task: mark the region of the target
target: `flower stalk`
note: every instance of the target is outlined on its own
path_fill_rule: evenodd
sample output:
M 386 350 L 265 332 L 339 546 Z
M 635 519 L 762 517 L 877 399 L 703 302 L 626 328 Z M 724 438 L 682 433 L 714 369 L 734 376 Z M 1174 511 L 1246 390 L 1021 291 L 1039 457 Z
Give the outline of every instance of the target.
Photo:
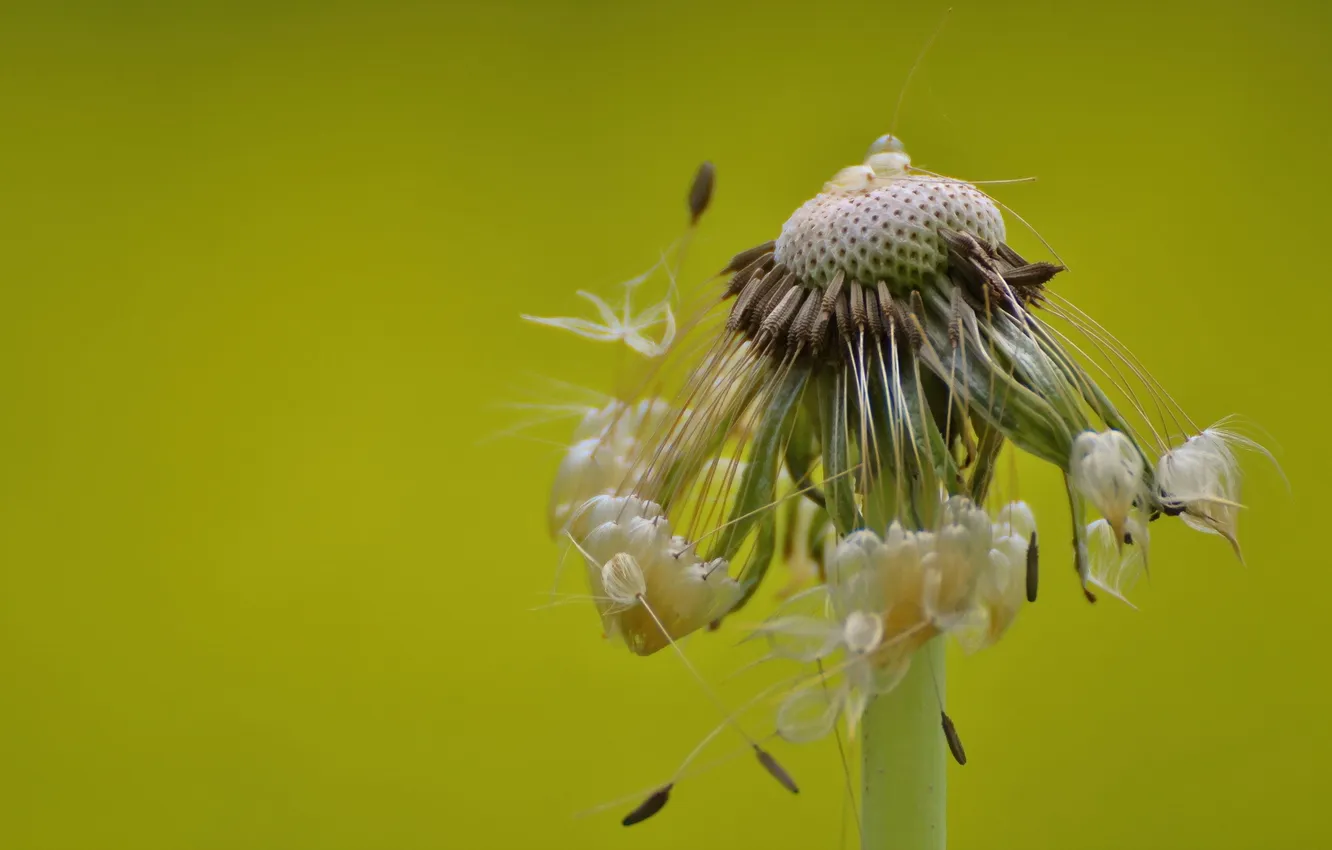
M 862 850 L 943 850 L 946 846 L 946 744 L 939 718 L 944 686 L 944 641 L 937 637 L 918 650 L 908 673 L 894 690 L 874 698 L 868 705 L 862 723 Z

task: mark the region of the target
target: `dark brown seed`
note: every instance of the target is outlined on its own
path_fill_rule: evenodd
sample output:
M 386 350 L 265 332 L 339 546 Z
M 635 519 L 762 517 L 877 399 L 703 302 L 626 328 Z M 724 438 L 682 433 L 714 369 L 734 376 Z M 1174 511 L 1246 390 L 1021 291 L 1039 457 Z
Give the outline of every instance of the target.
M 842 288 L 844 281 L 844 273 L 839 269 L 825 289 L 823 295 L 822 308 L 824 312 L 831 313 L 834 309 Z
M 759 762 L 769 774 L 773 776 L 781 785 L 793 794 L 799 794 L 799 788 L 791 776 L 781 767 L 770 753 L 755 745 L 754 749 Z
M 759 337 L 761 342 L 766 336 L 769 342 L 774 342 L 783 338 L 787 338 L 794 319 L 798 312 L 806 293 L 805 289 L 797 285 L 791 288 L 778 304 L 761 322 Z M 817 295 L 810 293 L 810 300 L 817 300 Z
M 751 281 L 761 277 L 774 263 L 771 253 L 767 253 L 759 256 L 743 266 L 733 274 L 722 297 L 727 298 L 737 295 L 742 292 Z M 730 273 L 725 270 L 722 274 Z
M 821 300 L 816 291 L 811 291 L 794 319 L 790 334 L 795 339 L 797 346 L 806 349 L 813 348 L 814 337 L 813 332 L 819 313 Z
M 864 331 L 868 321 L 864 289 L 858 281 L 852 281 L 850 288 L 849 302 L 852 325 L 859 331 Z
M 907 313 L 904 318 L 906 334 L 912 350 L 918 351 L 922 347 L 925 340 L 925 335 L 923 326 L 915 313 Z
M 919 290 L 913 289 L 910 294 L 910 313 L 914 316 L 923 324 L 926 314 L 923 298 Z
M 622 825 L 628 827 L 644 821 L 658 813 L 668 803 L 670 793 L 673 787 L 673 782 L 654 792 L 641 804 L 623 818 Z
M 1036 532 L 1034 530 L 1030 536 L 1026 557 L 1026 597 L 1029 602 L 1035 602 L 1037 598 L 1038 584 L 1038 545 Z
M 720 274 L 727 274 L 741 270 L 755 261 L 773 252 L 775 248 L 775 241 L 769 241 L 735 255 Z
M 948 326 L 948 335 L 950 348 L 953 352 L 959 349 L 962 335 L 963 323 L 961 308 L 961 302 L 958 298 L 958 292 L 954 289 L 951 310 L 951 315 Z
M 885 333 L 894 333 L 897 323 L 896 309 L 889 289 L 884 281 L 877 281 L 877 290 L 882 318 L 885 328 Z
M 1020 268 L 1029 265 L 1025 259 L 1013 249 L 1003 242 L 999 242 L 989 252 L 992 257 L 1008 267 L 1015 268 Z
M 966 756 L 962 743 L 951 718 L 945 713 L 941 711 L 941 723 L 951 753 L 956 762 L 960 765 L 966 765 Z
M 875 338 L 885 337 L 887 329 L 884 324 L 879 299 L 874 288 L 866 288 L 864 293 L 865 309 L 871 335 Z
M 1039 287 L 1050 281 L 1057 274 L 1065 270 L 1064 266 L 1042 261 L 1021 266 L 1003 272 L 1004 279 L 1010 286 L 1019 287 Z
M 810 331 L 812 343 L 812 351 L 819 352 L 825 344 L 828 335 L 827 331 L 831 318 L 830 310 L 821 307 L 819 312 Z
M 715 180 L 715 168 L 711 162 L 705 161 L 699 167 L 695 175 L 688 197 L 688 202 L 691 215 L 691 225 L 695 225 L 699 220 L 708 207 L 713 191 Z
M 797 287 L 794 273 L 788 273 L 767 295 L 763 300 L 754 302 L 753 308 L 747 315 L 744 327 L 752 337 L 758 334 L 763 320 L 774 312 L 782 301 L 792 289 Z
M 850 341 L 853 338 L 850 313 L 849 294 L 842 297 L 838 298 L 834 305 L 834 314 L 836 319 L 838 330 L 844 340 Z
M 747 327 L 751 315 L 767 298 L 787 273 L 785 267 L 779 264 L 775 266 L 760 279 L 749 282 L 733 304 L 728 318 L 727 329 L 734 331 Z

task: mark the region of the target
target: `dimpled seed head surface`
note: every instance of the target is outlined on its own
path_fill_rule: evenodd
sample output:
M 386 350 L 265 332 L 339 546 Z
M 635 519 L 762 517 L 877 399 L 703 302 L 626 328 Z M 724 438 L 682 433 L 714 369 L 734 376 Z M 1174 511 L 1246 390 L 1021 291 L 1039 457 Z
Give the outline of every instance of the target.
M 930 276 L 946 269 L 947 251 L 938 231 L 939 226 L 970 233 L 985 241 L 998 242 L 1005 238 L 1004 222 L 995 204 L 972 185 L 955 181 L 902 178 L 859 189 L 828 189 L 800 207 L 786 222 L 776 243 L 775 258 L 807 283 L 826 284 L 840 268 L 849 278 L 869 285 L 881 279 L 895 288 L 915 288 Z

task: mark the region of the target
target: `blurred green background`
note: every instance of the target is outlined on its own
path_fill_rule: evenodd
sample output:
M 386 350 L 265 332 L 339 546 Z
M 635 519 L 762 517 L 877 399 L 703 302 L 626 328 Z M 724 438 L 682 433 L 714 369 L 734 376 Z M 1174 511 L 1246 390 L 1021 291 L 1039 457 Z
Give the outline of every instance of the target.
M 563 428 L 537 429 L 538 440 L 494 437 L 527 415 L 504 404 L 568 400 L 545 376 L 607 389 L 612 351 L 518 321 L 518 313 L 569 314 L 579 286 L 604 291 L 649 265 L 684 225 L 683 190 L 700 159 L 718 165 L 716 202 L 692 249 L 686 282 L 696 285 L 734 251 L 771 237 L 789 212 L 888 127 L 907 70 L 943 14 L 942 4 L 821 3 L 7 3 L 0 8 L 0 848 L 838 848 L 847 825 L 843 774 L 832 743 L 778 752 L 806 790 L 792 799 L 743 760 L 684 784 L 660 818 L 626 832 L 613 811 L 580 820 L 574 813 L 660 781 L 716 718 L 668 654 L 642 660 L 601 640 L 595 615 L 579 606 L 533 613 L 555 565 L 542 514 Z M 949 698 L 972 762 L 950 774 L 953 848 L 1308 847 L 1332 841 L 1324 810 L 1332 745 L 1325 608 L 1332 582 L 1320 528 L 1329 453 L 1315 444 L 1328 411 L 1328 130 L 1332 13 L 1323 2 L 1108 3 L 960 3 L 910 86 L 898 128 L 919 164 L 971 179 L 1039 175 L 1039 183 L 998 188 L 1073 266 L 1056 285 L 1119 334 L 1201 422 L 1237 411 L 1269 432 L 1291 481 L 1251 461 L 1241 567 L 1221 540 L 1162 526 L 1138 610 L 1082 602 L 1059 544 L 1049 543 L 1043 596 L 996 649 L 951 660 Z M 1052 541 L 1066 520 L 1057 478 L 1028 464 L 1022 483 Z M 690 642 L 708 677 L 722 681 L 739 665 L 731 631 Z M 1015 246 L 1040 257 L 1039 242 L 1013 224 Z M 724 686 L 735 700 L 754 689 L 739 679 Z

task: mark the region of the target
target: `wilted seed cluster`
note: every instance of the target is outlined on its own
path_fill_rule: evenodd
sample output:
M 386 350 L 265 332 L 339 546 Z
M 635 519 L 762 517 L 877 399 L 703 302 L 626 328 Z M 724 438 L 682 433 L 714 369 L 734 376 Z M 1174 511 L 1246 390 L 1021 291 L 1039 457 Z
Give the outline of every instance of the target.
M 776 727 L 785 739 L 797 741 L 817 739 L 829 733 L 840 714 L 853 734 L 870 697 L 890 691 L 905 675 L 916 651 L 928 640 L 948 631 L 957 635 L 970 650 L 995 643 L 1015 618 L 1024 601 L 1035 601 L 1036 537 L 1034 517 L 1026 504 L 1018 501 L 1005 506 L 993 520 L 967 497 L 953 496 L 943 504 L 938 526 L 930 530 L 910 530 L 894 519 L 882 535 L 863 529 L 847 535 L 827 558 L 826 585 L 810 594 L 816 601 L 813 615 L 780 613 L 758 628 L 770 640 L 773 656 L 809 663 L 839 657 L 841 662 L 827 667 L 840 673 L 831 686 L 824 675 L 803 680 L 781 704 Z
M 1240 477 L 1234 449 L 1255 445 L 1223 428 L 1198 429 L 1129 353 L 1048 285 L 1063 266 L 1026 260 L 1008 245 L 1000 207 L 977 186 L 914 168 L 896 137 L 877 139 L 862 164 L 844 169 L 790 217 L 775 240 L 741 252 L 727 265 L 708 305 L 725 312 L 723 325 L 692 321 L 678 341 L 669 302 L 649 309 L 654 319 L 668 318 L 671 340 L 652 366 L 651 392 L 588 411 L 557 474 L 549 515 L 551 527 L 582 560 L 604 630 L 644 656 L 740 610 L 778 559 L 800 568 L 777 596 L 787 600 L 752 631 L 770 644 L 769 656 L 812 665 L 789 683 L 776 711 L 776 731 L 794 741 L 826 735 L 840 716 L 853 730 L 871 697 L 893 690 L 926 640 L 950 633 L 974 650 L 998 640 L 1038 589 L 1037 520 L 1022 501 L 989 509 L 996 460 L 1007 444 L 1046 462 L 1064 479 L 1072 520 L 1072 564 L 1089 601 L 1101 590 L 1121 597 L 1147 559 L 1149 521 L 1179 515 L 1189 526 L 1225 537 L 1235 549 Z M 711 167 L 701 171 L 690 195 L 694 223 L 711 196 Z M 598 339 L 581 319 L 536 319 Z M 1088 364 L 1072 333 L 1109 360 Z M 633 326 L 627 305 L 619 326 Z
M 672 535 L 670 523 L 658 505 L 630 496 L 602 495 L 585 502 L 570 522 L 569 532 L 586 560 L 589 584 L 607 635 L 621 637 L 634 652 L 646 656 L 664 647 L 672 638 L 679 638 L 707 624 L 717 614 L 729 609 L 739 597 L 739 585 L 728 575 L 725 559 L 702 560 L 687 539 Z

